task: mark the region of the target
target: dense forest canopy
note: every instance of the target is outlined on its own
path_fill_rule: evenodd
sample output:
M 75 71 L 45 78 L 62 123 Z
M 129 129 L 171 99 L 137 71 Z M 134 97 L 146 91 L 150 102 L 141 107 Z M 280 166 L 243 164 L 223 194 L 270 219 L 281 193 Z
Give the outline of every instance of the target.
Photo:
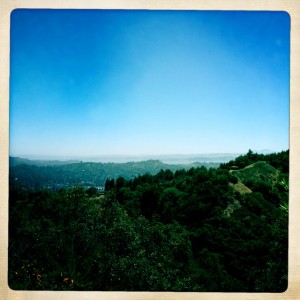
M 88 186 L 78 185 L 55 189 L 43 187 L 45 180 L 53 184 L 51 168 L 25 165 L 12 166 L 10 170 L 9 214 L 9 284 L 12 289 L 45 290 L 90 290 L 131 291 L 268 292 L 282 292 L 287 288 L 288 260 L 288 220 L 289 150 L 265 155 L 249 152 L 217 167 L 196 166 L 188 168 L 150 169 L 142 175 L 130 176 L 106 176 L 104 182 L 105 192 L 100 194 L 95 185 Z M 91 163 L 91 168 L 95 167 L 94 179 L 96 183 L 101 170 Z M 29 177 L 28 181 L 21 181 L 21 173 Z M 43 185 L 35 184 L 40 179 Z M 151 164 L 161 164 L 153 160 Z M 56 167 L 76 166 L 77 164 Z

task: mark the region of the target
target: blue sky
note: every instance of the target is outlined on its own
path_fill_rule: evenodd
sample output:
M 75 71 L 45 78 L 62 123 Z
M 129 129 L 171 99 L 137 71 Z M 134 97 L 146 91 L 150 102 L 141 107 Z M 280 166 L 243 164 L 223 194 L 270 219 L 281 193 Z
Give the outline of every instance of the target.
M 286 12 L 163 11 L 97 10 L 20 10 L 12 11 L 11 20 L 10 123 L 10 155 L 61 155 L 65 156 L 112 155 L 223 153 L 229 152 L 242 153 L 252 149 L 286 150 L 289 146 L 289 88 L 290 18 Z

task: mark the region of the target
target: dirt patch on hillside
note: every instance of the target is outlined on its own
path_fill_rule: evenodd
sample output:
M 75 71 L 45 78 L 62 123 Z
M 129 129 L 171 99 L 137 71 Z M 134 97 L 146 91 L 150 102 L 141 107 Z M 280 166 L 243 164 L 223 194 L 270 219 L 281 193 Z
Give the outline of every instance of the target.
M 100 196 L 92 197 L 91 199 L 93 200 L 102 199 L 106 196 L 102 195 L 98 195 Z
M 247 194 L 252 192 L 251 189 L 250 189 L 241 182 L 239 180 L 239 182 L 235 184 L 231 183 L 229 183 L 230 185 L 231 186 L 238 192 L 241 194 Z

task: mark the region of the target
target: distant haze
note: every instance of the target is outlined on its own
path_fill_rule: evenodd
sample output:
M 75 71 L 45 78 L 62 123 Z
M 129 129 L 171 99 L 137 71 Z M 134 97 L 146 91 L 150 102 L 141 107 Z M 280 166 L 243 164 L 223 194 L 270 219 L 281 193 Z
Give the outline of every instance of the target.
M 123 155 L 136 157 L 141 155 L 151 156 L 206 153 L 245 153 L 250 149 L 271 149 L 278 152 L 289 148 L 289 96 L 290 18 L 286 12 L 206 11 L 82 10 L 57 10 L 19 9 L 13 11 L 11 17 L 10 104 L 10 155 L 76 157 L 113 157 Z
M 240 155 L 244 154 L 246 153 L 207 153 L 203 154 L 189 154 L 156 155 L 135 155 L 137 156 L 129 155 L 109 155 L 87 156 L 65 156 L 37 155 L 21 155 L 18 157 L 33 160 L 53 160 L 64 161 L 71 160 L 87 162 L 100 162 L 104 163 L 111 162 L 117 163 L 132 162 L 144 161 L 149 160 L 159 160 L 164 163 L 169 164 L 190 164 L 194 162 L 217 162 L 221 163 L 230 161 Z M 264 153 L 262 154 L 272 153 L 272 150 L 265 150 L 259 151 L 253 151 L 256 153 Z

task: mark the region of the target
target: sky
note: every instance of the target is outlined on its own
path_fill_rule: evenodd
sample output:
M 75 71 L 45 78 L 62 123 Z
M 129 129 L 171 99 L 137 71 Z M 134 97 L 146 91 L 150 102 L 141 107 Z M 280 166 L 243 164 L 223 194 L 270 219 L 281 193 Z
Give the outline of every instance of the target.
M 10 156 L 43 155 L 71 156 L 120 155 L 195 154 L 204 153 L 245 153 L 250 149 L 280 151 L 289 149 L 289 107 L 290 17 L 286 12 L 197 11 L 102 10 L 55 10 L 17 9 L 11 13 L 10 102 Z

